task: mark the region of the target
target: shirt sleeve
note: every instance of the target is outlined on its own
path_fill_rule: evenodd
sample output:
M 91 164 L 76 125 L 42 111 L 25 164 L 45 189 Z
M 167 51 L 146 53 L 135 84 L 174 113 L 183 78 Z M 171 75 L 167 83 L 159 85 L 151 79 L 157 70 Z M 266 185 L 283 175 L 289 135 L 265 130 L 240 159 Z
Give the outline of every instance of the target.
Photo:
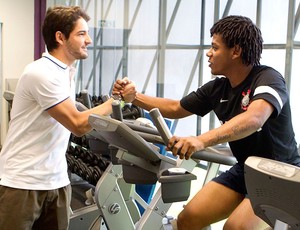
M 252 100 L 263 99 L 267 101 L 271 104 L 273 105 L 274 109 L 272 116 L 276 116 L 275 117 L 279 115 L 285 103 L 287 103 L 288 99 L 288 94 L 284 78 L 275 70 L 271 68 L 269 68 L 266 70 L 261 72 L 255 83 L 258 86 L 256 86 L 254 91 Z
M 213 110 L 215 105 L 218 101 L 218 99 L 220 96 L 220 91 L 223 91 L 224 85 L 228 84 L 226 78 L 222 77 L 218 77 L 206 83 L 205 84 L 181 99 L 180 103 L 182 107 L 192 113 L 203 117 L 204 116 Z
M 41 107 L 42 109 L 46 110 L 67 99 L 71 95 L 66 84 L 64 74 L 57 71 L 50 69 L 52 70 L 36 71 L 30 71 L 30 73 L 26 74 L 25 78 L 29 78 L 23 82 L 28 91 Z

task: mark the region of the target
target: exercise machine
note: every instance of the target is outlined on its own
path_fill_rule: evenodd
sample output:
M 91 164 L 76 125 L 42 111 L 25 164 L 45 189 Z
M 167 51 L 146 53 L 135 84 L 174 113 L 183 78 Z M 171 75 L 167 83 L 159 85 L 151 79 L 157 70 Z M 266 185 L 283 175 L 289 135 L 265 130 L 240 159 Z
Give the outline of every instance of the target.
M 289 164 L 273 160 L 260 157 L 251 156 L 246 159 L 245 166 L 245 180 L 247 189 L 252 206 L 255 213 L 258 216 L 266 222 L 275 230 L 300 230 L 300 201 L 299 197 L 300 185 L 300 168 Z
M 169 168 L 174 168 L 178 166 L 176 160 L 160 154 L 155 146 L 147 142 L 140 136 L 122 122 L 108 117 L 91 115 L 89 121 L 93 128 L 112 145 L 115 146 L 116 156 L 118 162 L 112 162 L 99 180 L 96 187 L 95 194 L 96 202 L 106 225 L 110 229 L 161 229 L 162 223 L 162 219 L 166 214 L 172 202 L 179 200 L 186 199 L 189 195 L 189 184 L 191 180 L 196 178 L 193 174 L 186 172 L 177 182 L 175 177 L 169 175 L 159 176 Z M 184 185 L 182 190 L 173 189 L 174 193 L 161 196 L 164 193 L 157 192 L 148 206 L 142 202 L 134 192 L 130 192 L 131 199 L 125 201 L 122 190 L 124 183 L 120 184 L 120 180 L 124 180 L 127 184 L 154 184 L 159 180 L 166 181 L 165 185 L 168 187 L 168 179 L 171 178 L 175 182 L 187 184 L 188 186 Z M 140 217 L 135 201 L 139 202 L 145 208 L 145 212 Z M 164 190 L 164 184 L 161 189 Z
M 156 146 L 149 141 L 149 135 L 147 135 L 148 141 L 147 141 L 122 121 L 104 116 L 94 115 L 90 115 L 89 121 L 94 130 L 107 141 L 115 152 L 116 161 L 111 163 L 99 180 L 96 186 L 95 193 L 95 200 L 100 212 L 99 218 L 103 221 L 108 229 L 144 229 L 142 230 L 164 229 L 162 222 L 165 218 L 169 218 L 166 215 L 173 202 L 188 200 L 191 180 L 197 179 L 191 172 L 200 159 L 211 160 L 215 156 L 214 162 L 231 165 L 236 163 L 235 157 L 225 155 L 213 149 L 199 152 L 194 154 L 197 160 L 182 160 L 160 154 Z M 161 183 L 160 184 L 150 203 L 146 205 L 134 191 L 132 185 L 137 184 L 152 184 L 157 182 Z M 156 126 L 160 124 L 160 128 L 157 127 L 161 137 L 166 140 L 170 137 L 168 131 L 158 110 L 157 109 L 149 112 Z M 141 216 L 136 205 L 137 201 L 146 209 Z M 129 185 L 124 191 L 124 184 Z M 160 139 L 155 136 L 153 140 Z

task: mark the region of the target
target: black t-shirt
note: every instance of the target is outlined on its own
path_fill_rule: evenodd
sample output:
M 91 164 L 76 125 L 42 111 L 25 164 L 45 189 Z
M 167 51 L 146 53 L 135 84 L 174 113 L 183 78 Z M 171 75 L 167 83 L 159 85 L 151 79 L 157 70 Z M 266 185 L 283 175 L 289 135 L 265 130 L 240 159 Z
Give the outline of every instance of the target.
M 251 135 L 240 140 L 229 142 L 230 147 L 234 155 L 240 163 L 244 163 L 248 156 L 257 156 L 264 157 L 281 161 L 288 163 L 297 164 L 300 162 L 300 157 L 297 151 L 297 146 L 291 120 L 291 115 L 289 99 L 284 79 L 281 74 L 272 68 L 265 66 L 255 66 L 244 81 L 236 87 L 232 88 L 227 78 L 223 77 L 218 77 L 204 85 L 188 95 L 181 99 L 181 106 L 187 110 L 202 117 L 213 110 L 222 124 L 239 114 L 245 112 L 252 101 L 259 99 L 264 99 L 274 106 L 274 111 L 270 118 L 266 121 L 262 128 Z

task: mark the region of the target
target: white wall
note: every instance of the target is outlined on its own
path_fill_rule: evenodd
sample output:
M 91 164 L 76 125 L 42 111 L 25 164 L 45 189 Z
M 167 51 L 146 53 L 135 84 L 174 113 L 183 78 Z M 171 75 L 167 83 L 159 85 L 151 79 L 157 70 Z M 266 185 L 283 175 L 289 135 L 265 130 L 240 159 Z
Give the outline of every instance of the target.
M 2 109 L 1 120 L 1 146 L 5 137 L 7 129 L 7 103 L 2 96 L 5 86 L 6 79 L 19 78 L 25 66 L 34 60 L 34 0 L 0 0 L 0 20 L 3 24 L 2 33 L 2 80 L 1 78 L 2 91 L 0 96 Z

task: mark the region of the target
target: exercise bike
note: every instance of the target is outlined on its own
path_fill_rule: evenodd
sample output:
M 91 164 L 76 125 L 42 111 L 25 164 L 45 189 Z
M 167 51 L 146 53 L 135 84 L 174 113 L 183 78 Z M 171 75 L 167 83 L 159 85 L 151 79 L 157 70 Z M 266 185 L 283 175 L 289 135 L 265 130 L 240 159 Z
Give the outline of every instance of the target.
M 194 159 L 181 161 L 170 156 L 165 156 L 160 154 L 157 147 L 152 142 L 166 143 L 171 135 L 169 131 L 165 126 L 164 120 L 157 109 L 150 111 L 150 114 L 161 136 L 147 134 L 144 136 L 135 131 L 123 122 L 119 120 L 104 116 L 94 115 L 90 115 L 89 122 L 95 131 L 110 144 L 111 148 L 116 160 L 111 163 L 97 183 L 95 191 L 95 200 L 100 213 L 99 214 L 98 221 L 105 223 L 99 227 L 116 230 L 119 229 L 144 229 L 142 230 L 164 229 L 163 222 L 168 218 L 167 213 L 173 202 L 184 201 L 188 199 L 190 191 L 190 183 L 197 177 L 191 173 L 192 169 L 196 166 L 199 160 L 206 160 L 221 164 L 233 165 L 237 162 L 234 157 L 226 155 L 219 150 L 215 149 L 199 152 L 194 154 Z M 145 203 L 134 190 L 134 184 L 153 184 L 158 182 L 161 183 L 149 204 Z M 141 215 L 136 204 L 138 203 L 146 209 Z
M 299 197 L 300 185 L 300 168 L 289 164 L 273 160 L 260 157 L 251 156 L 246 159 L 245 166 L 245 180 L 247 189 L 252 206 L 255 213 L 258 216 L 266 222 L 275 230 L 300 230 L 300 201 Z

